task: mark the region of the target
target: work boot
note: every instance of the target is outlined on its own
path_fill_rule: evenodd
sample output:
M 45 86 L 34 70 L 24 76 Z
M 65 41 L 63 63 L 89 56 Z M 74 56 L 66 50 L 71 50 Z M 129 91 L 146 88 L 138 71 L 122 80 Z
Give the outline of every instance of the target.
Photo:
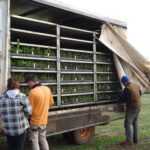
M 125 142 L 121 142 L 120 145 L 126 146 L 127 145 L 132 145 L 134 143 L 127 141 L 123 141 Z
M 140 141 L 136 140 L 135 139 L 134 144 L 138 144 L 139 142 Z

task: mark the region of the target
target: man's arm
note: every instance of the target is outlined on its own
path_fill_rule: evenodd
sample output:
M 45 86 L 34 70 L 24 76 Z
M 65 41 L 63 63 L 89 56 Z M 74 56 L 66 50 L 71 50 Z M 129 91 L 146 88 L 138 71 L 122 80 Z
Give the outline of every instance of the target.
M 54 101 L 53 96 L 51 90 L 50 92 L 50 97 L 49 104 L 50 106 L 54 105 Z
M 30 104 L 29 99 L 25 96 L 24 100 L 23 101 L 23 108 L 25 115 L 29 118 L 31 116 L 32 112 L 32 108 Z
M 142 94 L 142 92 L 139 86 L 139 91 L 140 97 Z
M 31 91 L 29 94 L 29 100 L 30 104 L 32 107 L 32 112 L 34 112 L 35 99 L 35 97 L 33 93 Z
M 124 88 L 124 89 L 119 99 L 120 104 L 121 103 L 125 103 L 126 102 L 128 98 L 131 93 L 131 92 L 128 88 Z

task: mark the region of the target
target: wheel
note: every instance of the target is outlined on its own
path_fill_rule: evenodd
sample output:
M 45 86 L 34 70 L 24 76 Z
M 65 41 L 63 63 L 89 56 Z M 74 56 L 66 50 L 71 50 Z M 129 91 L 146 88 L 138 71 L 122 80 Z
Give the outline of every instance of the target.
M 63 136 L 66 141 L 70 143 L 74 143 L 73 131 L 71 132 L 63 133 Z
M 73 131 L 72 135 L 74 140 L 75 144 L 82 145 L 80 144 L 85 144 L 91 142 L 94 136 L 95 132 L 95 128 L 93 125 L 92 127 L 88 127 L 81 129 Z

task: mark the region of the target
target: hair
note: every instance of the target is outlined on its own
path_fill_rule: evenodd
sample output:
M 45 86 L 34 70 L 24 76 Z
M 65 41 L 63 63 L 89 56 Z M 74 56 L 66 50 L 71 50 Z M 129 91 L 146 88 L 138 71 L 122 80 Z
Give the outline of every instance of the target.
M 7 82 L 7 90 L 19 89 L 19 81 L 15 79 L 11 78 L 9 78 Z
M 27 75 L 25 81 L 26 83 L 31 81 L 34 82 L 38 82 L 38 80 L 36 76 L 32 74 L 28 74 L 30 75 Z

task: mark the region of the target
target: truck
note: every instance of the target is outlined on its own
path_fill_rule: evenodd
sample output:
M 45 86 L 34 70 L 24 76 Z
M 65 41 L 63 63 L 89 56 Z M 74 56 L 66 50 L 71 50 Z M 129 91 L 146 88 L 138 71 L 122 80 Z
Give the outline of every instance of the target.
M 100 28 L 104 23 L 108 23 L 112 25 L 126 30 L 126 24 L 122 22 L 102 17 L 98 17 L 72 8 L 57 4 L 53 2 L 48 2 L 44 0 L 0 0 L 0 60 L 1 64 L 0 69 L 0 95 L 6 90 L 7 80 L 10 77 L 17 78 L 20 82 L 20 88 L 22 92 L 28 94 L 29 90 L 26 83 L 24 81 L 27 74 L 32 74 L 37 76 L 42 85 L 48 86 L 52 91 L 55 103 L 49 110 L 49 116 L 47 128 L 47 136 L 62 134 L 68 141 L 72 141 L 78 144 L 84 144 L 90 142 L 94 136 L 95 126 L 107 124 L 114 120 L 123 118 L 125 110 L 123 105 L 118 104 L 118 98 L 122 90 L 119 77 L 116 68 L 112 51 L 102 43 L 97 40 L 100 34 L 101 28 Z

